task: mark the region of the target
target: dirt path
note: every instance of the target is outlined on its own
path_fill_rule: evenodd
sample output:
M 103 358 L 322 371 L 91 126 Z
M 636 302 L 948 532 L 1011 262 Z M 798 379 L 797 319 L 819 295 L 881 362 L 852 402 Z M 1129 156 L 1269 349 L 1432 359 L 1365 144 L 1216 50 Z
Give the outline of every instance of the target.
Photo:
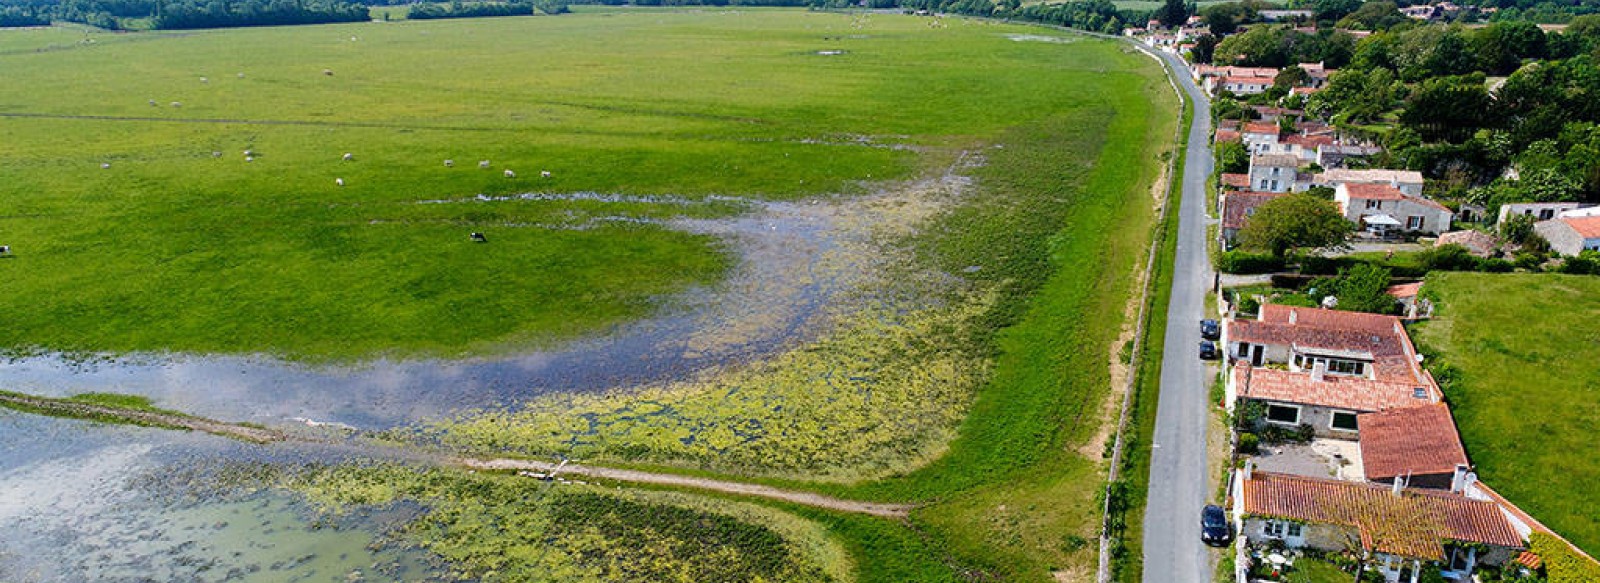
M 846 500 L 809 492 L 781 489 L 763 485 L 671 474 L 591 466 L 569 464 L 560 467 L 560 474 L 582 476 L 628 482 L 672 486 L 759 497 L 844 512 L 857 513 L 889 518 L 905 518 L 912 506 L 904 504 L 877 503 Z M 482 470 L 520 470 L 548 473 L 558 469 L 557 464 L 529 460 L 458 458 L 458 462 L 465 467 Z
M 194 430 L 256 443 L 266 443 L 288 439 L 285 434 L 273 430 L 182 415 L 154 412 L 6 393 L 0 393 L 0 402 L 12 404 L 28 409 L 35 409 L 44 414 L 96 421 L 112 422 Z
M 171 413 L 164 413 L 0 392 L 0 403 L 14 405 L 25 411 L 49 415 L 104 422 L 193 430 L 255 443 L 286 442 L 318 442 L 315 437 L 289 434 L 269 429 Z M 877 503 L 846 500 L 809 492 L 783 489 L 762 485 L 673 474 L 569 464 L 559 468 L 562 474 L 643 484 L 665 485 L 764 498 L 831 510 L 890 518 L 905 518 L 912 506 L 903 504 Z M 458 456 L 453 458 L 442 457 L 439 463 L 479 470 L 516 470 L 549 473 L 558 469 L 557 464 L 528 460 L 492 459 Z

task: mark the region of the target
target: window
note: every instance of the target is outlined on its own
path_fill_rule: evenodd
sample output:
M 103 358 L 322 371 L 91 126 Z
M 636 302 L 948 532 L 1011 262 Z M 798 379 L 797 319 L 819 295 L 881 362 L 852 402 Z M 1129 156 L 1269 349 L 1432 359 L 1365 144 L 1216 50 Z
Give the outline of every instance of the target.
M 1277 180 L 1272 180 L 1271 183 L 1271 190 L 1276 191 L 1278 188 L 1278 184 L 1279 184 Z
M 1258 187 L 1262 190 L 1268 190 L 1269 186 L 1268 180 L 1262 179 L 1260 182 L 1260 187 Z
M 1254 215 L 1255 209 L 1255 208 L 1251 207 L 1253 208 L 1248 208 L 1244 211 L 1246 216 L 1249 217 Z
M 1344 431 L 1358 431 L 1358 418 L 1356 412 L 1344 411 L 1332 411 L 1330 426 L 1332 429 Z
M 1303 525 L 1289 521 L 1277 520 L 1269 520 L 1264 523 L 1263 532 L 1267 537 L 1276 538 L 1282 538 L 1289 537 L 1298 538 L 1303 535 Z
M 1375 200 L 1366 200 L 1365 205 L 1366 209 L 1381 209 L 1381 201 Z
M 1274 167 L 1273 166 L 1271 175 L 1274 176 L 1278 176 L 1280 173 L 1281 168 Z
M 1317 362 L 1321 362 L 1326 365 L 1328 373 L 1358 376 L 1364 376 L 1366 363 L 1359 361 L 1342 360 L 1316 356 L 1310 356 L 1297 354 L 1293 357 L 1295 365 L 1303 370 L 1308 370 L 1314 368 Z
M 1294 406 L 1276 405 L 1268 405 L 1266 418 L 1268 422 L 1292 425 L 1296 425 L 1299 423 L 1300 411 L 1299 407 Z
M 1420 216 L 1409 216 L 1407 220 L 1407 230 L 1422 230 L 1424 222 L 1424 217 Z
M 1554 217 L 1554 209 L 1542 209 L 1539 213 L 1539 220 L 1548 220 Z

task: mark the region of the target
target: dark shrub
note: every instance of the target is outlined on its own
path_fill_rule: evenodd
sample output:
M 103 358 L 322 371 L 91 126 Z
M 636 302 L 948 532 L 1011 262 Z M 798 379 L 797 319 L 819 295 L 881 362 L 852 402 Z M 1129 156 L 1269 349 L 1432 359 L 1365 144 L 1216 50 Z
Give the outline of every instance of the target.
M 1220 272 L 1234 274 L 1251 274 L 1268 273 L 1283 269 L 1283 260 L 1266 254 L 1254 254 L 1241 251 L 1228 251 L 1219 255 L 1216 267 Z

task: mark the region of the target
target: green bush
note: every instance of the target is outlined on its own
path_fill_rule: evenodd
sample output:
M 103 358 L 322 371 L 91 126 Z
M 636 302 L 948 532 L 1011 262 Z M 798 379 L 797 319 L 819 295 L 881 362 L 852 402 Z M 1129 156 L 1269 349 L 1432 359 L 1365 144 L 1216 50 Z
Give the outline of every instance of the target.
M 1565 259 L 1555 270 L 1561 273 L 1583 275 L 1600 275 L 1600 254 L 1593 251 L 1585 251 L 1576 256 Z
M 1308 275 L 1334 275 L 1340 270 L 1343 264 L 1338 258 L 1333 258 L 1318 256 L 1307 256 L 1300 259 L 1299 264 L 1299 270 L 1301 274 Z
M 1246 432 L 1239 435 L 1238 449 L 1239 453 L 1246 454 L 1255 454 L 1259 452 L 1260 439 L 1255 433 Z
M 1478 269 L 1478 261 L 1464 246 L 1453 244 L 1448 244 L 1427 249 L 1418 253 L 1418 261 L 1426 271 L 1470 271 Z
M 1260 308 L 1260 303 L 1252 294 L 1239 300 L 1238 305 L 1238 309 L 1241 313 L 1254 314 L 1258 313 Z
M 1220 272 L 1232 274 L 1251 274 L 1268 273 L 1280 270 L 1285 266 L 1283 260 L 1267 254 L 1255 254 L 1242 251 L 1228 251 L 1219 255 L 1216 267 Z
M 1550 583 L 1592 583 L 1600 580 L 1600 565 L 1577 554 L 1566 544 L 1548 533 L 1534 533 L 1529 536 L 1531 550 L 1541 557 Z
M 1515 267 L 1513 263 L 1504 259 L 1494 258 L 1480 260 L 1478 267 L 1479 271 L 1494 273 L 1507 273 L 1512 271 Z
M 1292 437 L 1295 441 L 1303 443 L 1310 442 L 1315 436 L 1315 427 L 1309 424 L 1302 423 L 1296 428 Z
M 1514 258 L 1514 268 L 1521 269 L 1534 272 L 1541 271 L 1542 265 L 1546 258 L 1543 254 L 1523 251 L 1516 254 Z

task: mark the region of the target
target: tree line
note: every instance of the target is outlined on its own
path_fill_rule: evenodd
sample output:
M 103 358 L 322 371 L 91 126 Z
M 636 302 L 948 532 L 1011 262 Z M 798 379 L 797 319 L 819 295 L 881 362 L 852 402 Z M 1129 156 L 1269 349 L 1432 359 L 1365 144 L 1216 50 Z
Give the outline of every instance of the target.
M 191 29 L 316 24 L 365 21 L 371 18 L 368 6 L 400 2 L 405 0 L 64 0 L 57 1 L 23 0 L 0 0 L 0 27 L 45 26 L 54 21 L 74 22 L 111 30 L 127 29 L 137 21 L 138 27 L 156 29 Z M 522 15 L 534 14 L 535 9 L 546 14 L 568 13 L 567 1 L 561 0 L 523 0 L 512 2 L 462 2 L 458 0 L 447 5 L 431 4 L 415 4 L 410 7 L 409 18 L 421 19 Z

